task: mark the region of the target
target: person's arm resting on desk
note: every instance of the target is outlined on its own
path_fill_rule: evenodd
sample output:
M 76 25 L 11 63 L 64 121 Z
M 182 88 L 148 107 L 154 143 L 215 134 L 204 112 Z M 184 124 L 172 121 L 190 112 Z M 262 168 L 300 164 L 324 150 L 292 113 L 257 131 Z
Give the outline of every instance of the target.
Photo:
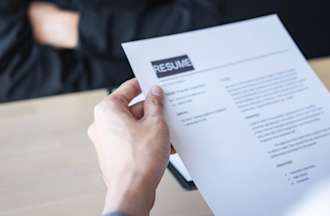
M 99 160 L 100 167 L 103 173 L 104 179 L 108 190 L 105 203 L 104 214 L 111 212 L 118 212 L 129 215 L 148 215 L 155 201 L 155 192 L 167 166 L 171 150 L 171 146 L 169 140 L 169 131 L 163 115 L 163 91 L 158 87 L 154 87 L 147 97 L 144 103 L 140 103 L 132 107 L 128 106 L 129 102 L 141 92 L 137 80 L 132 80 L 125 83 L 111 95 L 107 97 L 99 104 L 95 107 L 95 119 L 88 131 L 90 138 L 94 143 Z

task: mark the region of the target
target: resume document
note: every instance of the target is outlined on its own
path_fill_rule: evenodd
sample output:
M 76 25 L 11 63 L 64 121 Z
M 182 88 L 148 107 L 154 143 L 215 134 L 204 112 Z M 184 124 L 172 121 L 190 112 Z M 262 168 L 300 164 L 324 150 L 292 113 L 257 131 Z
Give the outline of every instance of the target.
M 122 45 L 144 93 L 154 85 L 161 85 L 165 92 L 165 113 L 171 132 L 171 140 L 203 196 L 215 215 L 226 216 L 275 216 L 288 215 L 312 190 L 330 179 L 330 98 L 327 90 L 315 74 L 277 17 L 273 15 L 237 23 L 158 38 L 126 43 Z

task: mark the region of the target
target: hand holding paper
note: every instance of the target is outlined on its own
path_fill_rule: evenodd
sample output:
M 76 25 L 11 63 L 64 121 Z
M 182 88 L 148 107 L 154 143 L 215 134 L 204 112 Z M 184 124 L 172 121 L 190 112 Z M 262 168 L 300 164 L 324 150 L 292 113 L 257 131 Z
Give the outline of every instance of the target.
M 123 46 L 144 93 L 155 84 L 161 85 L 166 93 L 165 110 L 171 133 L 171 139 L 206 201 L 216 215 L 244 216 L 276 216 L 287 215 L 306 196 L 318 186 L 330 178 L 330 97 L 326 89 L 314 73 L 276 16 L 269 16 L 253 20 L 176 35 L 128 43 Z

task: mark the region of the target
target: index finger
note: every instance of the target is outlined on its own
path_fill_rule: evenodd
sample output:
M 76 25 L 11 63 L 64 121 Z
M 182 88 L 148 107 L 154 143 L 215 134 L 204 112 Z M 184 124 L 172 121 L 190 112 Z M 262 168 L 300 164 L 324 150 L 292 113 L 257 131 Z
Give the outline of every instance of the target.
M 137 80 L 136 79 L 132 79 L 128 81 L 127 81 L 124 83 L 117 89 L 111 94 L 111 97 L 118 99 L 122 104 L 123 105 L 128 107 L 128 106 L 132 99 L 139 95 L 141 92 L 141 90 Z

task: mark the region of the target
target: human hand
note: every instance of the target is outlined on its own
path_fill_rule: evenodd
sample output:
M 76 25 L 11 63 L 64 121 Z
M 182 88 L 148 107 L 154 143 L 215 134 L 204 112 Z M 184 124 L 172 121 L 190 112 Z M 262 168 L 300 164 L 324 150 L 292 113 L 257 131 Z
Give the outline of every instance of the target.
M 141 92 L 138 83 L 135 79 L 125 83 L 120 87 L 111 95 L 107 97 L 99 104 L 95 108 L 95 119 L 88 132 L 90 138 L 94 143 L 99 160 L 100 167 L 103 173 L 105 182 L 108 190 L 104 212 L 122 212 L 131 215 L 148 215 L 153 205 L 155 198 L 155 191 L 167 166 L 171 150 L 171 146 L 169 140 L 169 131 L 163 115 L 163 91 L 158 87 L 154 87 L 147 96 L 146 100 L 132 107 L 128 106 L 129 102 Z
M 52 46 L 58 48 L 75 48 L 78 43 L 78 32 L 79 14 L 75 12 L 71 12 L 59 9 L 57 6 L 51 3 L 39 2 L 32 2 L 29 7 L 28 14 L 34 36 L 37 42 L 41 43 L 40 44 Z

